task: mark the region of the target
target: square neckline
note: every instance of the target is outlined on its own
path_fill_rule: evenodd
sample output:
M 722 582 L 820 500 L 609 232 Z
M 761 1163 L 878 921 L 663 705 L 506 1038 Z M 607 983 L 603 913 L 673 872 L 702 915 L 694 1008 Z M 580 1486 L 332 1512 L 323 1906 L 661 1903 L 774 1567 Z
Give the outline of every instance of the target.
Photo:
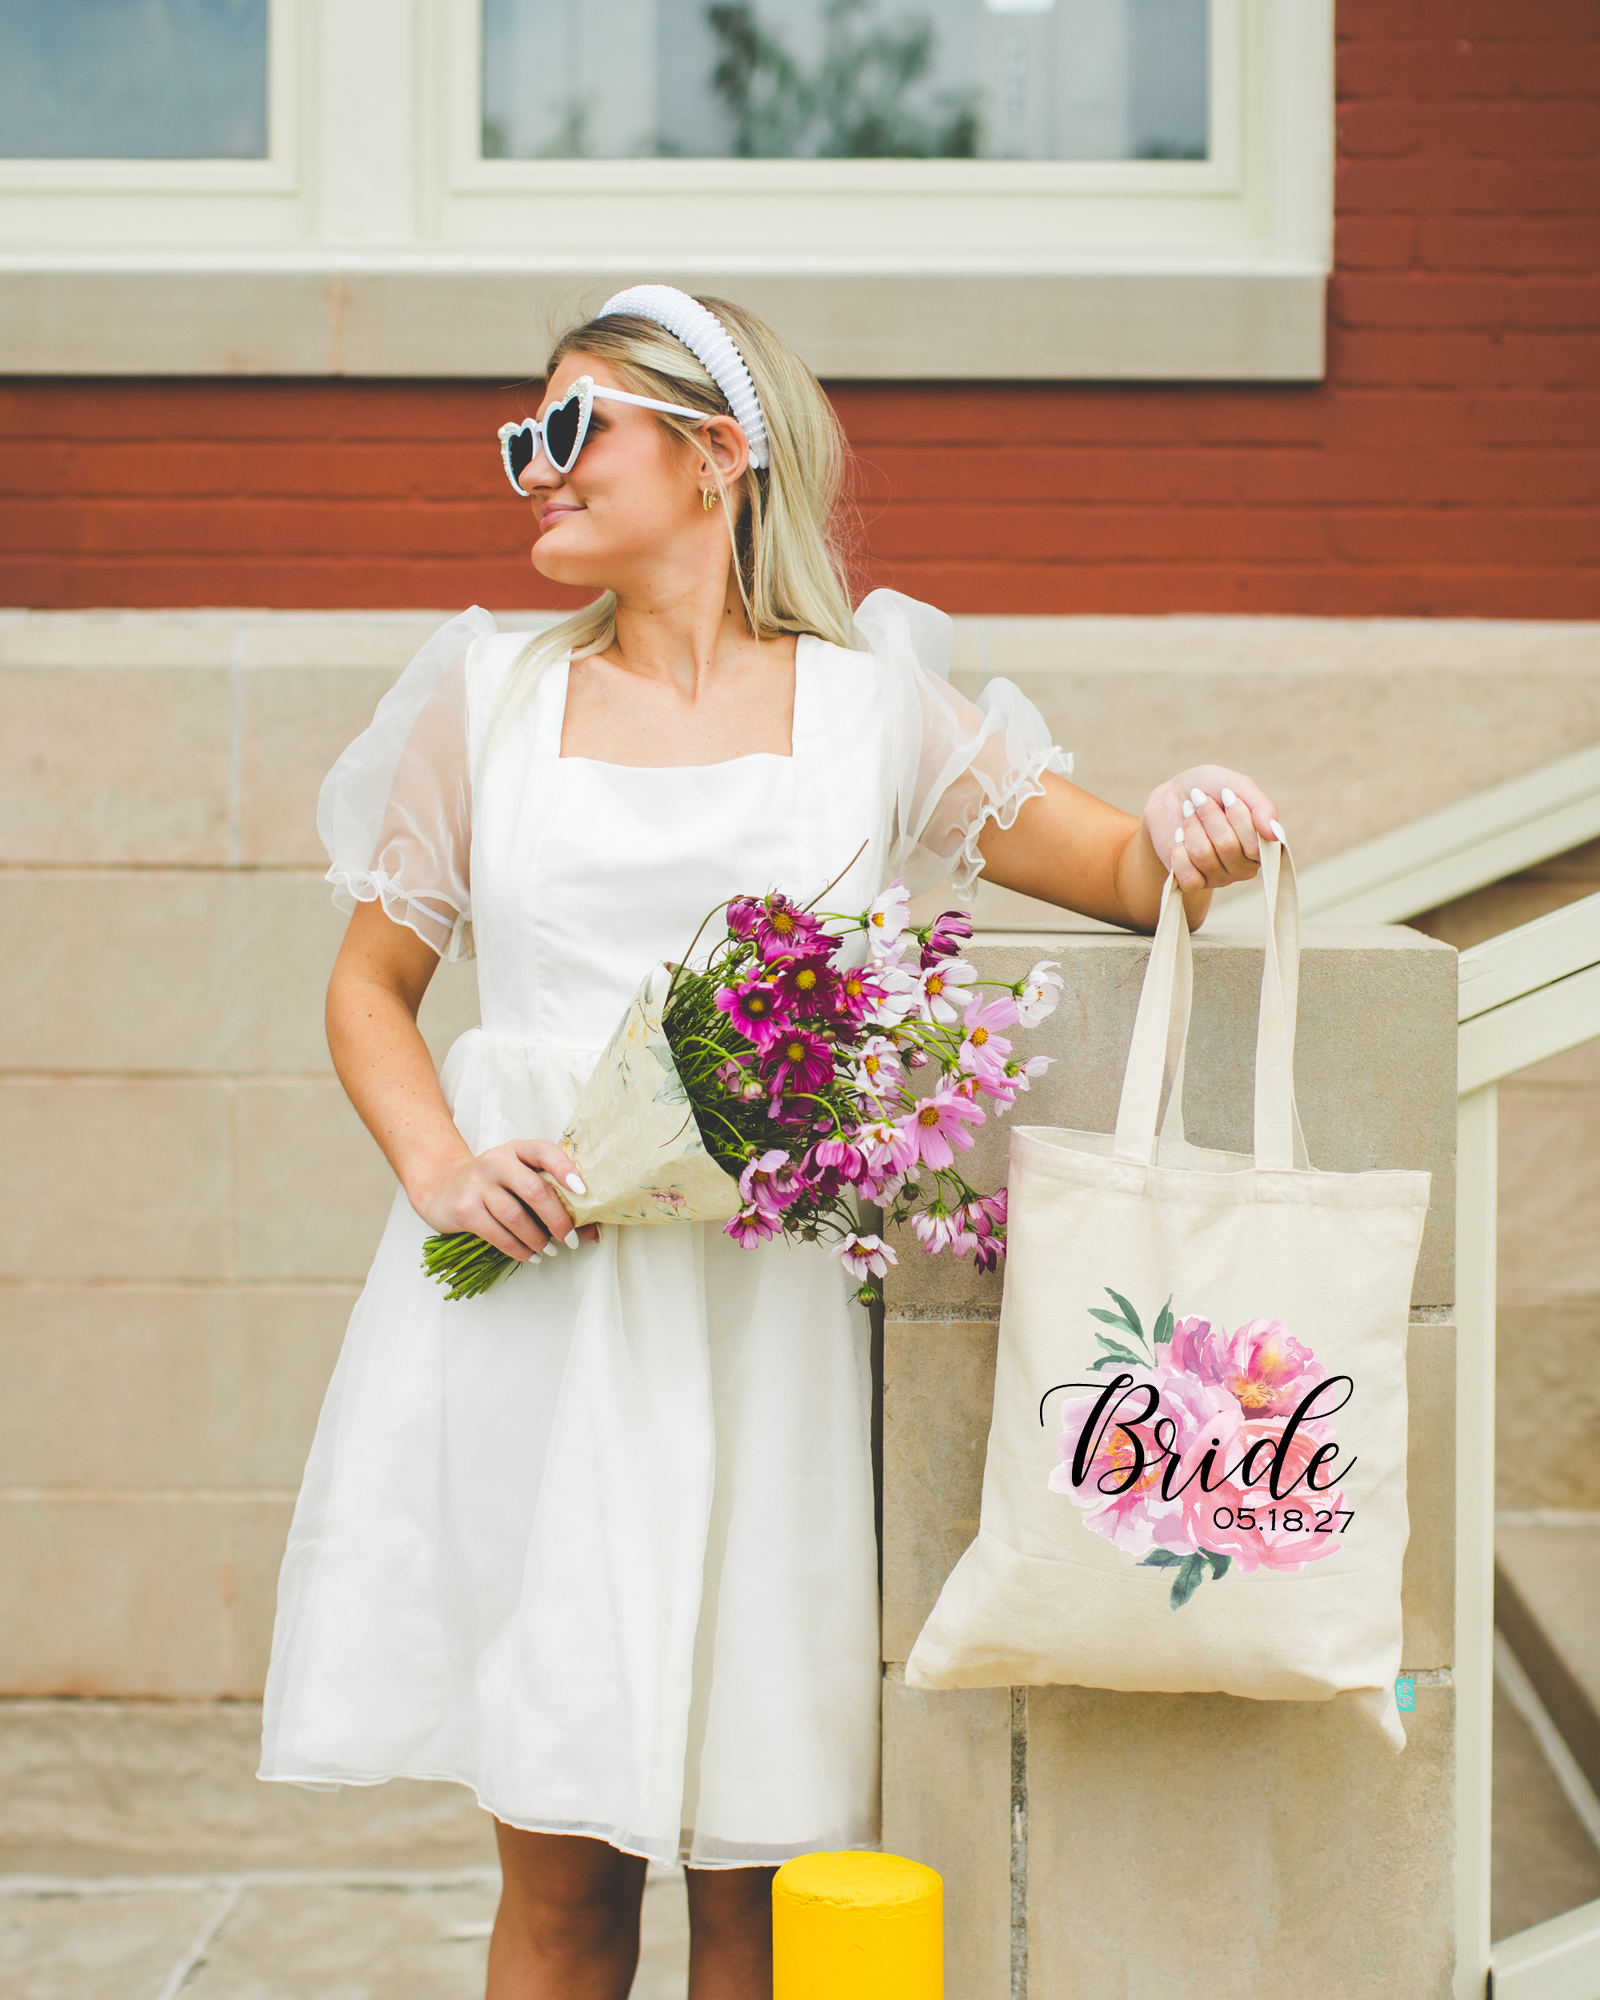
M 787 752 L 752 751 L 707 763 L 655 765 L 636 765 L 567 754 L 560 749 L 570 683 L 571 656 L 560 662 L 563 676 L 561 699 L 555 736 L 556 762 L 591 766 L 608 771 L 653 772 L 706 772 L 763 759 L 791 763 L 797 758 L 801 730 L 802 678 L 800 667 L 803 648 L 820 642 L 812 633 L 797 634 L 789 748 Z

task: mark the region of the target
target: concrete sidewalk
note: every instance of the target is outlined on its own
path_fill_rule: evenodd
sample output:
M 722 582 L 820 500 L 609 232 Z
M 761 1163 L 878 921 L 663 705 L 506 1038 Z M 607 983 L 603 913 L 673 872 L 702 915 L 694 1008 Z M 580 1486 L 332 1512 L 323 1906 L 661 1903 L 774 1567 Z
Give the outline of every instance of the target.
M 253 1704 L 68 1701 L 0 1701 L 0 1992 L 8 2000 L 254 2000 L 481 2000 L 498 1880 L 490 1820 L 461 1787 L 408 1782 L 323 1794 L 254 1779 L 261 1711 Z M 633 2000 L 685 2000 L 687 1925 L 681 1870 L 652 1871 L 645 1893 L 643 1954 Z

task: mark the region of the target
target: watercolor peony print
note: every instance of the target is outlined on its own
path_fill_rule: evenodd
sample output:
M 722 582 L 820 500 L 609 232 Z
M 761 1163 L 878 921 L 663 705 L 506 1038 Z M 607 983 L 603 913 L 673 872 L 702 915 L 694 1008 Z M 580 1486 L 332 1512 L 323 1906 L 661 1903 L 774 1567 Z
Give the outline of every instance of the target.
M 1341 1463 L 1332 1420 L 1354 1393 L 1351 1377 L 1329 1373 L 1311 1350 L 1274 1319 L 1252 1319 L 1232 1331 L 1200 1317 L 1174 1318 L 1169 1298 L 1148 1332 L 1128 1299 L 1107 1287 L 1113 1308 L 1090 1308 L 1101 1353 L 1091 1365 L 1101 1380 L 1055 1386 L 1092 1391 L 1063 1403 L 1049 1489 L 1069 1496 L 1089 1527 L 1145 1567 L 1172 1572 L 1169 1603 L 1180 1610 L 1208 1578 L 1220 1581 L 1236 1563 L 1241 1571 L 1299 1571 L 1331 1551 L 1355 1520 L 1342 1491 L 1355 1457 Z

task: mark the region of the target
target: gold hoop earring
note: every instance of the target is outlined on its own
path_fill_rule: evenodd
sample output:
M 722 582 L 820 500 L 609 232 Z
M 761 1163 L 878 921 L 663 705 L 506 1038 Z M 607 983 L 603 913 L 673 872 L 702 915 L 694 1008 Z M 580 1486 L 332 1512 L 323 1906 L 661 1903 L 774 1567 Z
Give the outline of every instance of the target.
M 714 489 L 702 489 L 702 503 L 704 511 L 710 513 L 717 505 L 720 497 Z

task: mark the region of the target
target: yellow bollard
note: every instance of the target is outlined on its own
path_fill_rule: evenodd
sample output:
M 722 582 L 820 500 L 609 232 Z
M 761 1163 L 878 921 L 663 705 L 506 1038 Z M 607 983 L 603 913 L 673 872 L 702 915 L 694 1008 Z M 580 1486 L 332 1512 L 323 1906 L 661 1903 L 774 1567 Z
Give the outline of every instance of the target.
M 773 2000 L 943 2000 L 942 1878 L 931 1868 L 899 1856 L 859 1851 L 807 1854 L 782 1864 L 773 1881 Z

